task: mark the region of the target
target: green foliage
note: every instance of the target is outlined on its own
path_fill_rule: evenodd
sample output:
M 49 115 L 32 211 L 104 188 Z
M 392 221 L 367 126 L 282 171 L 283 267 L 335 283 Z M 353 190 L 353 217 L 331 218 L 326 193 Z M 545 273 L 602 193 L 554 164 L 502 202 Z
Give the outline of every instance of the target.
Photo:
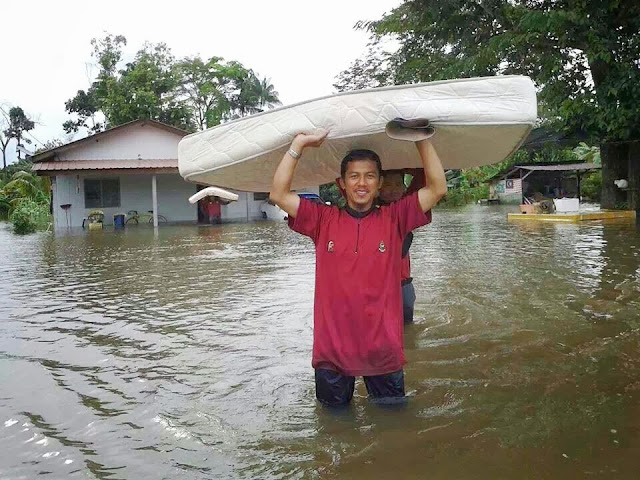
M 27 199 L 39 203 L 48 203 L 48 197 L 45 182 L 49 181 L 43 177 L 38 177 L 27 171 L 17 171 L 2 188 L 0 191 L 12 206 L 17 206 L 22 200 Z
M 329 202 L 333 205 L 336 205 L 342 208 L 345 206 L 346 202 L 339 189 L 335 182 L 331 182 L 320 186 L 319 195 L 324 202 Z
M 358 27 L 369 31 L 375 44 L 392 37 L 400 43 L 398 51 L 389 56 L 370 55 L 352 65 L 351 69 L 343 74 L 366 77 L 362 84 L 371 79 L 371 69 L 379 59 L 384 61 L 382 84 L 399 84 L 464 77 L 504 74 L 523 74 L 532 77 L 539 88 L 540 112 L 547 122 L 571 130 L 581 130 L 602 141 L 640 138 L 640 3 L 635 0 L 572 1 L 492 0 L 407 0 L 377 21 L 359 23 Z M 346 84 L 357 85 L 352 77 Z
M 8 116 L 2 110 L 2 117 L 0 125 L 2 125 L 0 135 L 0 145 L 3 157 L 3 168 L 6 169 L 6 150 L 11 139 L 15 139 L 19 147 L 25 144 L 23 143 L 32 144 L 31 140 L 24 137 L 24 133 L 30 131 L 35 127 L 35 123 L 26 115 L 22 108 L 18 107 L 14 107 L 9 110 Z M 18 159 L 21 159 L 21 152 L 18 150 Z
M 476 186 L 471 187 L 467 185 L 462 185 L 455 188 L 450 188 L 446 195 L 440 203 L 440 205 L 453 206 L 459 206 L 471 203 L 477 203 L 479 200 L 488 198 L 489 190 L 488 184 L 481 184 Z
M 553 163 L 575 161 L 577 157 L 571 149 L 560 149 L 551 144 L 539 150 L 531 151 L 520 149 L 503 161 L 496 164 L 460 170 L 456 185 L 449 188 L 446 197 L 442 200 L 445 205 L 457 206 L 475 202 L 479 200 L 488 198 L 489 186 L 485 181 L 493 177 L 498 173 L 517 164 L 549 162 Z M 599 182 L 596 188 L 595 177 L 591 185 L 588 181 L 586 188 L 597 189 L 599 195 Z
M 383 50 L 379 44 L 374 43 L 370 45 L 368 50 L 364 57 L 356 60 L 351 64 L 350 68 L 340 73 L 337 78 L 333 86 L 340 92 L 379 87 L 389 85 L 391 82 L 389 71 L 388 61 L 391 55 L 387 52 Z
M 8 219 L 14 224 L 14 228 L 17 233 L 29 233 L 32 228 L 40 229 L 48 226 L 49 178 L 35 176 L 31 171 L 31 162 L 23 159 L 15 164 L 9 166 L 6 170 L 12 173 L 8 181 L 0 183 L 0 218 Z M 43 211 L 45 219 L 43 221 Z
M 75 96 L 66 102 L 66 111 L 77 118 L 66 121 L 63 126 L 67 133 L 76 132 L 82 127 L 94 132 L 141 118 L 149 118 L 189 131 L 215 126 L 223 121 L 255 113 L 279 104 L 278 95 L 269 80 L 259 78 L 253 71 L 234 61 L 226 62 L 221 57 L 211 57 L 207 62 L 198 57 L 187 58 L 177 61 L 173 56 L 169 47 L 163 43 L 154 44 L 146 43 L 131 62 L 118 70 L 126 40 L 123 36 L 108 35 L 102 40 L 92 40 L 93 54 L 100 69 L 96 79 L 87 91 L 79 90 Z M 107 122 L 96 121 L 98 114 L 103 114 Z
M 194 115 L 196 124 L 200 130 L 217 125 L 223 121 L 259 112 L 280 104 L 275 88 L 266 77 L 261 79 L 251 70 L 244 67 L 241 63 L 233 61 L 225 62 L 221 57 L 211 57 L 206 63 L 198 57 L 184 59 L 175 65 L 181 79 L 179 90 L 182 96 L 186 101 Z
M 585 142 L 581 142 L 578 146 L 573 149 L 573 153 L 580 161 L 585 162 L 593 163 L 599 165 L 601 164 L 600 148 L 597 146 L 593 146 L 589 147 Z
M 52 139 L 47 141 L 38 148 L 35 150 L 34 155 L 57 147 L 64 145 L 63 141 L 57 138 Z
M 594 202 L 598 202 L 600 198 L 601 193 L 602 175 L 600 170 L 593 172 L 586 175 L 581 179 L 580 186 L 580 194 L 583 199 L 587 201 Z
M 28 234 L 48 227 L 49 223 L 49 219 L 48 208 L 46 204 L 39 203 L 27 198 L 22 198 L 12 211 L 9 217 L 11 223 L 16 234 Z
M 76 96 L 65 102 L 65 108 L 68 113 L 77 115 L 77 119 L 73 120 L 68 120 L 63 123 L 63 128 L 66 133 L 76 132 L 81 128 L 85 128 L 93 133 L 98 132 L 104 129 L 103 123 L 96 121 L 96 115 L 99 110 L 99 101 L 94 87 L 92 87 L 86 92 L 83 90 L 78 90 Z

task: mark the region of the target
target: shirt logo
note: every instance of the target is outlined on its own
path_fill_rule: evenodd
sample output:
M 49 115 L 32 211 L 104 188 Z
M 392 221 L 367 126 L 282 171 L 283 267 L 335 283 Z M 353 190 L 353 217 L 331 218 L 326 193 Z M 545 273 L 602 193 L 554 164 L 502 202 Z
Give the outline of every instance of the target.
M 381 253 L 383 253 L 387 250 L 386 249 L 385 245 L 383 241 L 382 240 L 379 244 L 379 248 L 378 248 Z
M 333 241 L 329 241 L 327 245 L 327 251 L 329 252 L 333 252 L 334 250 L 334 243 Z

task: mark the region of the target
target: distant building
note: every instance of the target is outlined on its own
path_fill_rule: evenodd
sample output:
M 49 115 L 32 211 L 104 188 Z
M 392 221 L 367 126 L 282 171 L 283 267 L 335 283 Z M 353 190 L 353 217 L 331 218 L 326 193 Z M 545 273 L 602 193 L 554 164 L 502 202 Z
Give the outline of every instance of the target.
M 192 205 L 186 200 L 201 187 L 187 182 L 179 175 L 177 155 L 179 141 L 189 132 L 152 120 L 144 119 L 130 122 L 33 156 L 33 169 L 37 174 L 50 176 L 52 185 L 51 200 L 54 228 L 81 227 L 91 210 L 98 209 L 104 212 L 106 225 L 113 224 L 114 215 L 131 211 L 143 213 L 153 210 L 153 191 L 155 186 L 158 213 L 165 217 L 169 223 L 195 223 L 205 220 L 197 205 Z M 240 200 L 222 206 L 222 221 L 250 221 L 263 218 L 261 207 L 268 197 L 267 193 L 237 192 Z M 318 193 L 317 187 L 308 191 Z
M 601 166 L 591 163 L 573 163 L 545 163 L 514 165 L 503 170 L 485 181 L 489 184 L 489 201 L 511 204 L 524 204 L 523 197 L 533 197 L 537 192 L 548 198 L 579 198 L 581 176 L 586 172 L 602 168 Z

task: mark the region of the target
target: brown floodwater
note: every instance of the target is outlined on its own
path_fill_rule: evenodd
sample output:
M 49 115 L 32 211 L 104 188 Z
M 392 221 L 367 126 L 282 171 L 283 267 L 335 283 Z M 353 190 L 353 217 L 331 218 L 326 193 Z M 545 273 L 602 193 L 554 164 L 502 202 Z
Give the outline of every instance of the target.
M 157 233 L 143 225 L 122 231 L 41 233 L 23 237 L 13 235 L 6 223 L 0 225 L 0 479 L 65 478 L 130 479 L 333 478 L 366 479 L 640 478 L 640 230 L 632 223 L 539 224 L 506 222 L 506 208 L 473 206 L 457 210 L 437 210 L 433 224 L 417 232 L 411 252 L 417 297 L 416 322 L 405 329 L 407 406 L 395 409 L 369 403 L 360 380 L 350 409 L 335 414 L 315 402 L 311 359 L 314 258 L 311 242 L 278 223 L 212 226 L 162 226 Z

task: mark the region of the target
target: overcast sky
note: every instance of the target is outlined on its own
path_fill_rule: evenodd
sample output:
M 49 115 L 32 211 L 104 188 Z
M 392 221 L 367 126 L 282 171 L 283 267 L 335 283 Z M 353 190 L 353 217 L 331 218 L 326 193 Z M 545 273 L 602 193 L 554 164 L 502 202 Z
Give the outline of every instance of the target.
M 3 20 L 0 35 L 4 46 L 0 69 L 0 103 L 7 112 L 9 106 L 20 106 L 39 123 L 31 133 L 35 145 L 54 138 L 66 139 L 61 125 L 68 117 L 63 104 L 80 89 L 87 89 L 97 70 L 92 64 L 90 39 L 109 33 L 125 35 L 128 43 L 124 51 L 126 59 L 131 59 L 145 41 L 166 43 L 177 58 L 198 55 L 204 58 L 220 56 L 228 60 L 237 60 L 264 77 L 270 78 L 285 105 L 332 93 L 335 76 L 366 50 L 368 34 L 352 29 L 357 20 L 375 20 L 399 4 L 401 0 L 324 0 L 313 2 L 302 0 L 280 0 L 180 1 L 164 2 L 157 1 L 112 0 L 105 2 L 70 1 L 28 1 L 7 3 L 3 6 Z M 15 157 L 15 149 L 11 148 L 9 154 L 12 162 Z

